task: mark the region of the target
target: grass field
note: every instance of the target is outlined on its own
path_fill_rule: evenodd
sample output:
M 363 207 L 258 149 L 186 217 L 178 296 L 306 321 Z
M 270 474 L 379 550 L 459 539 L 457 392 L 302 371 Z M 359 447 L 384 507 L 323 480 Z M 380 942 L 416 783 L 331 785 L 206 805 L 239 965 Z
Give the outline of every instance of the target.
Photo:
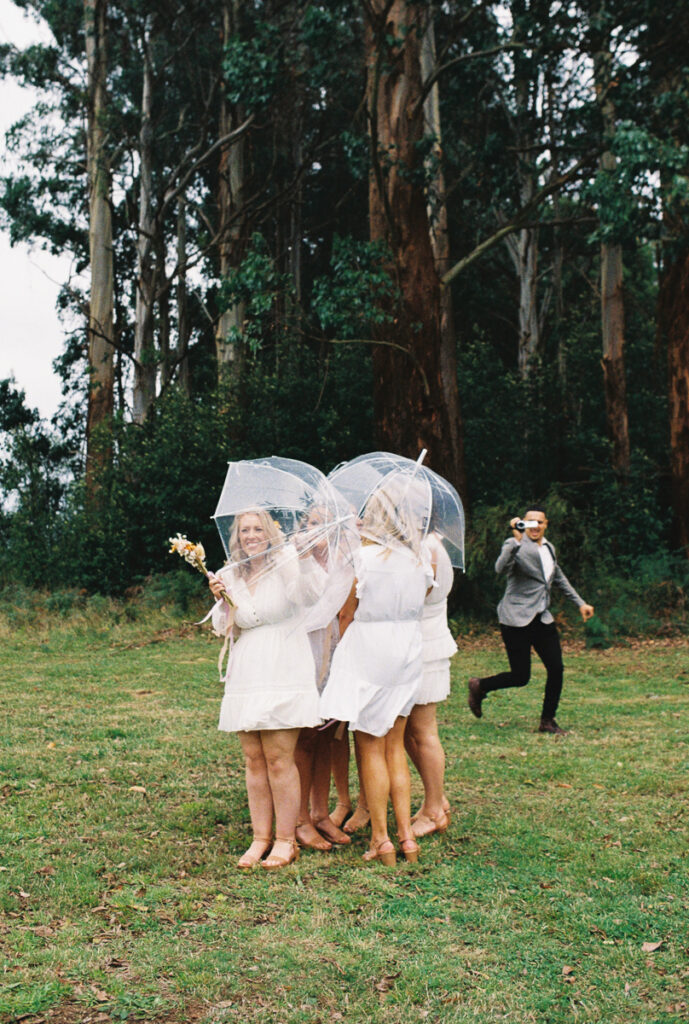
M 97 618 L 0 620 L 2 747 L 0 866 L 1 1020 L 25 1022 L 187 1021 L 310 1024 L 329 1021 L 420 1022 L 675 1022 L 689 1020 L 689 911 L 687 778 L 689 773 L 689 645 L 660 642 L 589 652 L 576 640 L 566 652 L 565 691 L 558 719 L 573 730 L 565 739 L 535 734 L 544 684 L 540 665 L 527 689 L 489 697 L 480 723 L 465 708 L 465 679 L 503 666 L 498 637 L 463 646 L 455 659 L 453 696 L 440 712 L 448 759 L 447 786 L 455 817 L 447 835 L 425 839 L 420 863 L 387 869 L 362 865 L 365 837 L 331 854 L 303 852 L 298 864 L 278 873 L 239 873 L 233 865 L 247 843 L 248 820 L 238 743 L 215 729 L 221 694 L 215 665 L 219 641 L 171 616 L 132 622 L 105 613 Z

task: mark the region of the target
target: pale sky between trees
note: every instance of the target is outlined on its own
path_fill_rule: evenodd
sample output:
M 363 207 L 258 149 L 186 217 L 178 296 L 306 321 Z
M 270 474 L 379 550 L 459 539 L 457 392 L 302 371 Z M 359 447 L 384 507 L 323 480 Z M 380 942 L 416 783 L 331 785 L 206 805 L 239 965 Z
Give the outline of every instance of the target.
M 60 284 L 65 278 L 65 267 L 60 259 L 42 251 L 38 246 L 30 250 L 25 244 L 11 248 L 8 231 L 0 230 L 0 379 L 13 375 L 19 388 L 25 390 L 27 405 L 38 408 L 42 416 L 49 417 L 56 411 L 61 397 L 61 382 L 52 369 L 52 360 L 61 353 L 64 330 L 58 318 L 55 304 Z M 22 88 L 12 79 L 0 80 L 0 174 L 7 174 L 8 168 L 5 135 L 8 129 L 35 102 L 35 92 Z M 0 43 L 12 42 L 20 46 L 49 38 L 31 19 L 26 18 L 11 0 L 0 0 Z

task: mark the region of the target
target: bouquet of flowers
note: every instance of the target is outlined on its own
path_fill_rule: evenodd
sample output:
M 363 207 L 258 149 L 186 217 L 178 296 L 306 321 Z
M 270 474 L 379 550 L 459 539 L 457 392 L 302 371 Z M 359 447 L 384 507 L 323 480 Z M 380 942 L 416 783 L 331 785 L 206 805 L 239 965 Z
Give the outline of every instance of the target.
M 174 538 L 169 538 L 170 548 L 170 553 L 176 552 L 189 564 L 202 573 L 208 578 L 211 575 L 208 570 L 205 563 L 206 555 L 202 544 L 189 541 L 186 536 L 178 533 Z M 223 591 L 223 597 L 232 608 L 233 603 L 227 593 Z

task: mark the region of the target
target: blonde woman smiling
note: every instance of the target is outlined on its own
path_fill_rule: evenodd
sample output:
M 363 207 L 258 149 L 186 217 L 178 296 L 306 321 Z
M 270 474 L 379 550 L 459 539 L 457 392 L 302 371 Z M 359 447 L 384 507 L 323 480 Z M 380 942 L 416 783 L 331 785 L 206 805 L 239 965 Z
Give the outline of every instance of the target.
M 236 515 L 230 538 L 231 564 L 209 578 L 210 589 L 218 601 L 213 612 L 213 626 L 220 634 L 232 629 L 239 634 L 232 648 L 225 677 L 225 690 L 220 712 L 219 730 L 238 733 L 245 761 L 247 792 L 254 840 L 237 864 L 241 868 L 251 868 L 261 863 L 265 869 L 282 868 L 298 857 L 295 834 L 300 798 L 300 785 L 294 754 L 300 728 L 314 726 L 320 721 L 313 654 L 302 620 L 304 607 L 316 600 L 323 585 L 324 574 L 313 558 L 298 553 L 293 545 L 285 542 L 279 527 L 265 510 L 255 508 Z M 225 590 L 235 606 L 231 611 L 221 599 Z

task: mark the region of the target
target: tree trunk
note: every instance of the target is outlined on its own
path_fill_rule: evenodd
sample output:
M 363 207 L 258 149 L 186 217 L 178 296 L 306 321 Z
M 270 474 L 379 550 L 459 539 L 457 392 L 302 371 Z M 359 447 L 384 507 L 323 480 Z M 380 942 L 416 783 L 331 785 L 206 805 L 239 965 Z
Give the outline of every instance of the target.
M 239 265 L 242 257 L 245 241 L 243 224 L 237 214 L 244 203 L 246 143 L 246 136 L 242 135 L 239 139 L 221 148 L 220 153 L 218 187 L 220 279 L 225 279 L 231 270 Z M 240 377 L 242 355 L 240 338 L 243 332 L 245 309 L 244 303 L 238 303 L 221 312 L 216 329 L 216 355 L 219 380 L 231 373 L 236 377 Z M 241 123 L 243 111 L 230 107 L 223 90 L 221 94 L 219 121 L 220 138 L 224 136 Z M 239 0 L 226 0 L 223 4 L 223 41 L 227 42 L 238 23 Z
M 602 326 L 602 359 L 608 429 L 613 448 L 612 459 L 613 470 L 622 479 L 627 478 L 630 468 L 630 449 L 624 353 L 624 306 L 622 280 L 623 270 L 622 249 L 620 245 L 603 243 L 601 247 L 601 304 Z
M 190 390 L 188 356 L 188 348 L 190 332 L 187 285 L 187 237 L 186 204 L 184 198 L 179 198 L 178 203 L 177 230 L 177 263 L 178 267 L 177 286 L 177 314 L 178 328 L 177 357 L 178 377 L 181 387 L 185 394 L 189 395 Z
M 143 81 L 140 138 L 140 182 L 135 321 L 134 354 L 133 418 L 135 423 L 142 423 L 146 418 L 155 399 L 156 379 L 156 364 L 153 329 L 154 281 L 153 254 L 153 238 L 154 226 L 152 214 L 152 148 L 153 144 L 151 118 L 152 108 L 152 72 L 149 39 L 149 27 L 147 19 L 143 43 Z
M 608 432 L 612 443 L 612 468 L 622 481 L 628 476 L 630 468 L 630 449 L 624 352 L 623 258 L 621 245 L 608 241 L 602 241 L 600 254 L 601 275 L 602 360 Z M 596 94 L 603 121 L 604 138 L 609 145 L 615 134 L 615 107 L 610 97 L 612 58 L 608 32 L 603 32 L 598 38 L 593 57 Z M 601 170 L 610 174 L 615 170 L 616 158 L 610 150 L 606 150 L 601 157 Z M 604 24 L 605 10 L 603 5 L 598 12 L 599 25 Z
M 671 486 L 674 518 L 674 536 L 677 546 L 682 547 L 689 558 L 689 250 L 685 249 L 664 271 L 659 296 L 659 327 L 667 342 L 668 364 Z
M 425 27 L 423 9 L 404 0 L 376 0 L 365 5 L 368 118 L 370 123 L 372 168 L 369 186 L 370 233 L 372 240 L 385 242 L 391 253 L 390 271 L 401 297 L 393 312 L 393 323 L 380 332 L 373 354 L 375 424 L 379 446 L 415 458 L 423 447 L 428 448 L 428 464 L 460 488 L 463 475 L 461 462 L 451 440 L 458 427 L 448 407 L 447 394 L 456 396 L 457 379 L 443 381 L 440 280 L 435 265 L 420 156 L 424 127 L 420 49 Z
M 89 245 L 91 278 L 88 329 L 89 388 L 86 435 L 86 480 L 88 493 L 93 498 L 99 469 L 109 460 L 109 445 L 114 397 L 113 325 L 114 283 L 109 167 L 106 152 L 106 22 L 107 0 L 84 0 L 85 33 L 88 76 L 88 123 L 87 156 L 89 191 Z
M 466 507 L 468 503 L 468 494 L 464 454 L 464 428 L 458 387 L 457 344 L 451 286 L 442 289 L 440 297 L 440 319 L 441 345 L 440 360 L 441 378 L 444 400 L 447 408 L 450 433 L 449 441 L 454 463 L 458 466 L 457 487 Z M 432 248 L 437 272 L 440 278 L 450 269 L 451 263 L 445 181 L 444 177 L 439 88 L 436 80 L 424 103 L 424 132 L 434 137 L 433 151 L 428 163 L 432 160 L 435 171 L 431 189 L 433 202 L 427 204 Z M 428 81 L 436 66 L 436 52 L 433 13 L 431 9 L 428 15 L 426 30 L 422 39 L 420 55 L 422 81 Z
M 518 350 L 517 361 L 519 373 L 523 380 L 527 378 L 540 351 L 540 324 L 538 300 L 538 231 L 534 228 L 523 228 L 513 235 L 508 236 L 506 242 L 519 283 L 518 334 Z M 522 171 L 520 193 L 523 206 L 533 197 L 535 190 L 532 175 Z
M 517 366 L 523 380 L 528 377 L 541 346 L 538 295 L 538 260 L 539 244 L 538 229 L 525 227 L 505 239 L 513 264 L 519 285 Z M 533 199 L 536 189 L 535 171 L 532 165 L 531 150 L 534 132 L 531 126 L 534 88 L 532 80 L 533 70 L 531 64 L 515 53 L 515 90 L 516 112 L 513 129 L 515 137 L 516 157 L 516 175 L 518 180 L 521 206 L 525 206 Z
M 161 387 L 167 386 L 173 371 L 173 355 L 170 345 L 170 299 L 171 281 L 167 279 L 165 266 L 166 260 L 166 242 L 162 224 L 155 234 L 155 270 L 154 277 L 158 306 L 158 331 L 157 329 Z

